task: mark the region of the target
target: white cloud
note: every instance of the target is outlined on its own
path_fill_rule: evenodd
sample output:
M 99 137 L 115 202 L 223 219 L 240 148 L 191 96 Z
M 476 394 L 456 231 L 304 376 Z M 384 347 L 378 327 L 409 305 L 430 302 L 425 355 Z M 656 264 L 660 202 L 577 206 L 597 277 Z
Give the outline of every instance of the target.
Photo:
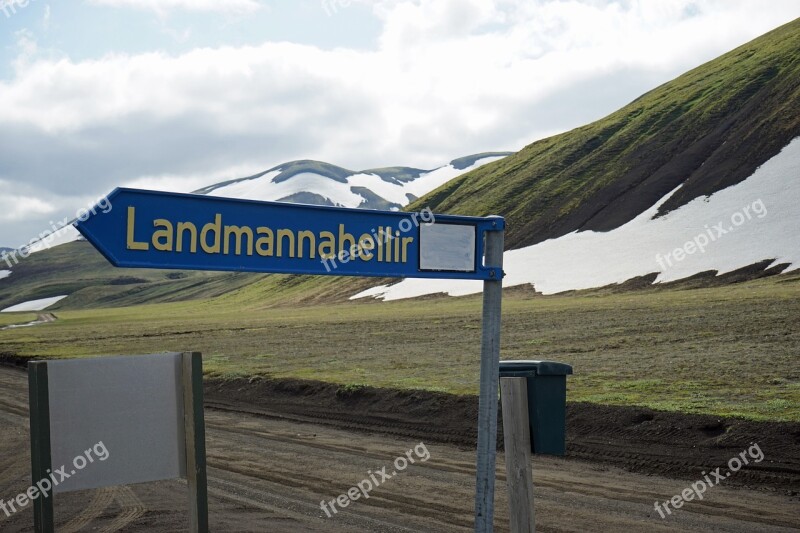
M 227 180 L 236 179 L 256 174 L 266 169 L 260 166 L 250 164 L 248 165 L 237 165 L 224 169 L 204 172 L 185 174 L 158 174 L 139 177 L 131 181 L 120 184 L 120 186 L 172 192 L 188 193 L 212 184 Z
M 2 239 L 0 246 L 9 246 L 18 247 L 28 243 L 30 239 L 54 228 L 59 228 L 79 215 L 79 209 L 90 208 L 99 202 L 101 194 L 88 194 L 77 190 L 73 193 L 59 194 L 50 189 L 34 186 L 30 184 L 11 181 L 0 178 L 0 235 Z M 109 188 L 101 192 L 104 194 L 110 192 Z
M 239 14 L 252 12 L 259 9 L 261 4 L 256 0 L 88 0 L 91 4 L 114 7 L 129 8 L 152 11 L 161 14 L 173 11 L 190 11 L 219 12 Z
M 630 70 L 658 73 L 679 71 L 751 38 L 790 18 L 792 2 L 784 2 L 785 9 L 743 9 L 757 4 L 732 3 L 688 17 L 693 1 L 634 2 L 626 10 L 616 3 L 501 1 L 494 5 L 478 0 L 440 0 L 416 2 L 382 2 L 374 9 L 386 22 L 379 51 L 328 50 L 288 43 L 267 43 L 257 46 L 199 49 L 177 56 L 154 53 L 135 55 L 113 55 L 77 63 L 66 59 L 31 62 L 28 56 L 36 46 L 27 39 L 26 66 L 11 83 L 0 83 L 0 107 L 6 119 L 31 124 L 51 133 L 66 133 L 119 120 L 134 120 L 145 115 L 159 121 L 184 114 L 207 117 L 220 125 L 220 135 L 277 127 L 323 128 L 329 131 L 328 143 L 339 148 L 361 142 L 399 145 L 408 141 L 408 132 L 421 131 L 436 139 L 503 129 L 514 112 L 577 83 L 586 83 L 588 92 L 593 77 Z M 375 112 L 368 129 L 353 133 L 346 124 L 325 124 L 327 109 L 352 105 L 352 120 L 359 121 L 359 112 Z M 171 1 L 93 0 L 112 4 L 191 6 L 195 9 L 251 4 L 250 0 L 223 2 L 176 0 Z M 614 110 L 597 102 L 599 113 Z M 525 132 L 527 141 L 537 133 Z
M 2 193 L 0 196 L 0 222 L 13 222 L 52 213 L 56 209 L 52 204 L 37 197 L 17 194 L 14 193 L 14 187 L 11 183 L 0 181 L 0 190 Z
M 489 150 L 515 150 L 539 138 L 597 119 L 670 78 L 800 15 L 797 0 L 774 0 L 766 10 L 761 2 L 741 0 L 596 1 L 554 0 L 383 0 L 369 3 L 384 27 L 374 50 L 332 49 L 283 42 L 268 42 L 255 46 L 200 48 L 176 56 L 160 52 L 109 55 L 85 60 L 44 56 L 29 33 L 19 34 L 20 52 L 12 79 L 0 82 L 0 158 L 15 165 L 2 176 L 57 189 L 67 182 L 76 195 L 103 192 L 128 181 L 159 188 L 193 187 L 229 177 L 234 169 L 262 170 L 291 159 L 314 158 L 356 169 L 398 164 L 427 168 L 461 155 Z M 254 0 L 91 0 L 97 4 L 164 10 L 189 9 L 234 12 L 259 7 Z

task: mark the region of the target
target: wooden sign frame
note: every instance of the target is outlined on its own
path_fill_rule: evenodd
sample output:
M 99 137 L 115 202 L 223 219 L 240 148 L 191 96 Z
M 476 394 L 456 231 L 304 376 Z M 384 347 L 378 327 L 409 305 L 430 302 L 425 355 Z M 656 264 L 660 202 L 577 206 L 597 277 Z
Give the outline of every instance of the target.
M 197 533 L 209 532 L 205 436 L 205 428 L 203 408 L 203 388 L 202 357 L 199 352 L 186 352 L 179 354 L 164 354 L 180 356 L 181 379 L 183 403 L 183 428 L 189 501 L 190 531 Z M 29 384 L 31 450 L 32 479 L 34 484 L 49 477 L 52 470 L 52 453 L 50 409 L 50 380 L 48 374 L 48 361 L 35 361 L 28 364 Z M 45 495 L 41 493 L 34 501 L 34 525 L 36 533 L 51 533 L 55 531 L 53 496 L 52 490 Z

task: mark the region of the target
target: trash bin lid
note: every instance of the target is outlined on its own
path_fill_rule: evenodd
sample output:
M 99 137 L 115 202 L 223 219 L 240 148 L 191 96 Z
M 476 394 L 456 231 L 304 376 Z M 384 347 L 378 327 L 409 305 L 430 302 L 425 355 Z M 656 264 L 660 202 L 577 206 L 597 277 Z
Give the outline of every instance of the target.
M 524 360 L 512 360 L 499 362 L 500 377 L 521 377 L 539 375 L 571 375 L 573 372 L 572 366 L 567 364 L 550 361 Z

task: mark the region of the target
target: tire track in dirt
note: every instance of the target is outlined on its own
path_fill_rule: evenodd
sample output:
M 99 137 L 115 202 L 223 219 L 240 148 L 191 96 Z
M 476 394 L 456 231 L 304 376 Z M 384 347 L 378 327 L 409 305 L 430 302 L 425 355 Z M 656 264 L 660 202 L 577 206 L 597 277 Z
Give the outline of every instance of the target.
M 92 499 L 82 512 L 67 522 L 61 529 L 66 533 L 76 533 L 88 526 L 106 510 L 114 502 L 114 492 L 113 488 L 102 488 L 92 492 L 94 492 Z
M 121 511 L 117 518 L 107 525 L 100 531 L 103 533 L 112 533 L 123 530 L 146 513 L 146 508 L 142 502 L 130 487 L 126 486 L 114 487 L 114 498 L 120 507 Z
M 245 484 L 225 480 L 218 476 L 214 476 L 210 481 L 209 492 L 222 498 L 244 504 L 250 507 L 259 508 L 277 515 L 287 516 L 301 522 L 307 519 L 307 514 L 287 511 L 290 506 L 303 507 L 309 512 L 319 511 L 318 507 L 306 501 L 293 499 L 283 494 L 278 502 L 283 505 L 268 504 L 263 501 L 263 496 L 244 496 L 254 490 Z M 418 531 L 398 524 L 363 516 L 354 516 L 343 510 L 343 516 L 348 515 L 346 531 L 351 532 L 356 528 L 360 531 L 412 532 Z M 319 524 L 325 526 L 325 530 L 339 530 L 339 525 L 330 524 L 321 519 Z
M 320 468 L 300 469 L 295 461 L 272 460 L 269 468 L 255 469 L 251 459 L 243 461 L 235 454 L 209 455 L 209 466 L 248 478 L 254 483 L 265 482 L 275 487 L 291 487 L 293 491 L 315 494 L 331 499 L 344 492 L 367 475 L 368 469 L 388 465 L 409 446 L 402 449 L 397 444 L 391 454 L 372 451 L 353 440 L 329 439 L 324 430 L 318 437 L 327 440 L 323 443 L 312 441 L 305 435 L 296 433 L 292 439 L 283 427 L 273 432 L 261 419 L 248 417 L 238 425 L 218 422 L 229 418 L 227 413 L 212 412 L 207 416 L 207 427 L 225 444 L 218 449 L 237 449 L 241 453 L 269 448 L 274 457 L 301 454 L 310 464 L 325 465 Z M 463 517 L 463 509 L 446 499 L 403 493 L 398 494 L 393 491 L 373 490 L 368 498 L 358 501 L 358 508 L 366 512 L 376 511 L 378 515 L 348 513 L 350 518 L 370 530 L 370 522 L 380 515 L 379 522 L 406 529 L 407 518 L 397 523 L 387 517 L 398 514 L 414 516 L 432 525 L 444 520 L 436 530 L 451 530 L 455 527 L 472 528 L 471 517 Z M 327 464 L 349 464 L 354 462 L 362 464 L 339 479 L 328 472 Z M 323 497 L 305 496 L 305 507 L 317 514 L 321 513 L 319 502 Z M 411 464 L 401 477 L 412 477 L 418 474 L 421 467 Z M 463 481 L 467 482 L 475 475 L 473 469 L 466 472 Z M 386 484 L 396 483 L 387 479 Z M 336 430 L 337 437 L 342 431 Z
M 239 402 L 229 402 L 216 398 L 205 402 L 206 407 L 228 412 L 249 414 L 269 418 L 322 425 L 362 432 L 374 432 L 378 431 L 384 434 L 407 438 L 425 438 L 438 442 L 458 444 L 471 446 L 468 442 L 475 439 L 476 432 L 447 429 L 440 429 L 433 425 L 422 428 L 419 422 L 406 422 L 389 418 L 342 414 L 341 410 L 332 410 L 319 406 L 314 409 L 313 415 L 303 414 L 266 409 L 258 406 L 244 406 Z
M 375 453 L 366 448 L 354 444 L 346 445 L 335 445 L 318 443 L 307 439 L 302 440 L 304 446 L 327 452 L 350 455 L 356 452 L 366 459 L 368 457 L 385 461 L 385 457 Z M 235 428 L 228 425 L 209 422 L 206 427 L 212 427 L 217 430 L 246 435 L 256 434 L 265 439 L 286 444 L 296 445 L 300 439 L 290 434 L 282 433 L 273 433 L 262 431 L 255 432 L 248 430 Z M 470 462 L 438 462 L 434 464 L 427 464 L 428 468 L 440 470 L 444 472 L 458 473 L 470 475 L 474 472 L 474 464 Z M 306 422 L 303 420 L 297 420 L 292 417 L 281 417 L 285 420 L 291 420 L 295 422 Z M 504 482 L 506 477 L 502 474 L 498 479 Z
M 211 528 L 216 531 L 335 532 L 471 532 L 474 491 L 474 449 L 469 445 L 458 447 L 402 432 L 414 424 L 393 428 L 391 417 L 374 416 L 359 424 L 363 429 L 342 428 L 343 423 L 320 424 L 309 409 L 284 416 L 259 405 L 243 405 L 251 413 L 242 413 L 233 405 L 206 409 L 207 441 Z M 665 501 L 689 485 L 694 477 L 675 479 L 634 474 L 601 463 L 536 456 L 533 463 L 538 531 L 627 531 L 649 533 L 664 531 L 700 531 L 780 533 L 800 529 L 796 510 L 800 500 L 783 495 L 723 486 L 710 488 L 702 501 L 692 501 L 663 521 L 653 509 L 653 501 Z M 113 492 L 116 505 L 98 491 L 67 493 L 56 498 L 57 517 L 77 522 L 76 511 L 83 510 L 84 530 L 147 532 L 186 530 L 186 483 L 173 481 L 125 487 L 126 492 Z M 27 409 L 27 385 L 24 372 L 0 368 L 0 419 L 9 421 L 10 432 L 0 432 L 0 497 L 19 493 L 28 482 L 27 416 L 20 413 L 22 405 Z M 332 500 L 366 477 L 369 470 L 386 466 L 391 472 L 393 459 L 423 440 L 430 453 L 430 460 L 416 464 L 370 491 L 370 498 L 354 501 L 328 519 L 318 502 Z M 497 467 L 496 532 L 508 531 L 503 457 L 500 453 Z M 29 531 L 33 516 L 27 511 L 0 522 L 0 531 L 12 533 Z M 664 446 L 637 460 L 657 460 Z M 607 452 L 624 456 L 625 450 L 613 446 Z M 452 436 L 451 427 L 445 427 L 437 435 Z M 387 435 L 381 424 L 398 431 Z M 674 458 L 691 466 L 691 459 Z
M 369 499 L 362 500 L 362 505 L 369 505 L 416 516 L 436 520 L 444 514 L 459 516 L 464 509 L 450 505 L 431 505 L 427 499 L 415 497 L 407 494 L 398 495 L 386 494 L 371 494 Z M 263 473 L 255 474 L 231 465 L 217 465 L 216 468 L 244 476 L 253 477 L 280 486 L 291 486 L 308 490 L 310 492 L 318 492 L 325 489 L 333 497 L 342 492 L 341 485 L 329 482 L 323 479 L 308 476 L 304 476 L 296 471 Z M 448 523 L 466 528 L 472 528 L 472 519 L 462 519 L 456 518 Z M 319 511 L 319 506 L 306 501 L 301 504 L 313 511 Z M 359 514 L 358 519 L 362 521 L 375 521 L 365 516 Z M 385 521 L 380 521 L 384 526 L 389 524 Z M 395 527 L 400 528 L 400 524 L 391 524 Z
M 27 406 L 23 406 L 0 399 L 0 410 L 13 414 L 26 419 L 28 418 L 29 414 Z

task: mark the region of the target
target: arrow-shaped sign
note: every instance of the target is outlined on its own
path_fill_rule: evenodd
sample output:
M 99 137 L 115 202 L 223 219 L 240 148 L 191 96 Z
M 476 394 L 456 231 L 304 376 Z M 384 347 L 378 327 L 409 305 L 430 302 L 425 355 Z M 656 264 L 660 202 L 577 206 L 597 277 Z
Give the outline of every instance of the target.
M 378 211 L 244 200 L 218 197 L 118 188 L 109 195 L 102 209 L 95 208 L 74 225 L 114 266 L 128 267 L 364 276 L 473 279 L 491 280 L 503 277 L 499 269 L 483 267 L 483 232 L 504 230 L 504 220 L 500 217 L 470 217 L 433 214 L 429 209 L 414 213 Z

